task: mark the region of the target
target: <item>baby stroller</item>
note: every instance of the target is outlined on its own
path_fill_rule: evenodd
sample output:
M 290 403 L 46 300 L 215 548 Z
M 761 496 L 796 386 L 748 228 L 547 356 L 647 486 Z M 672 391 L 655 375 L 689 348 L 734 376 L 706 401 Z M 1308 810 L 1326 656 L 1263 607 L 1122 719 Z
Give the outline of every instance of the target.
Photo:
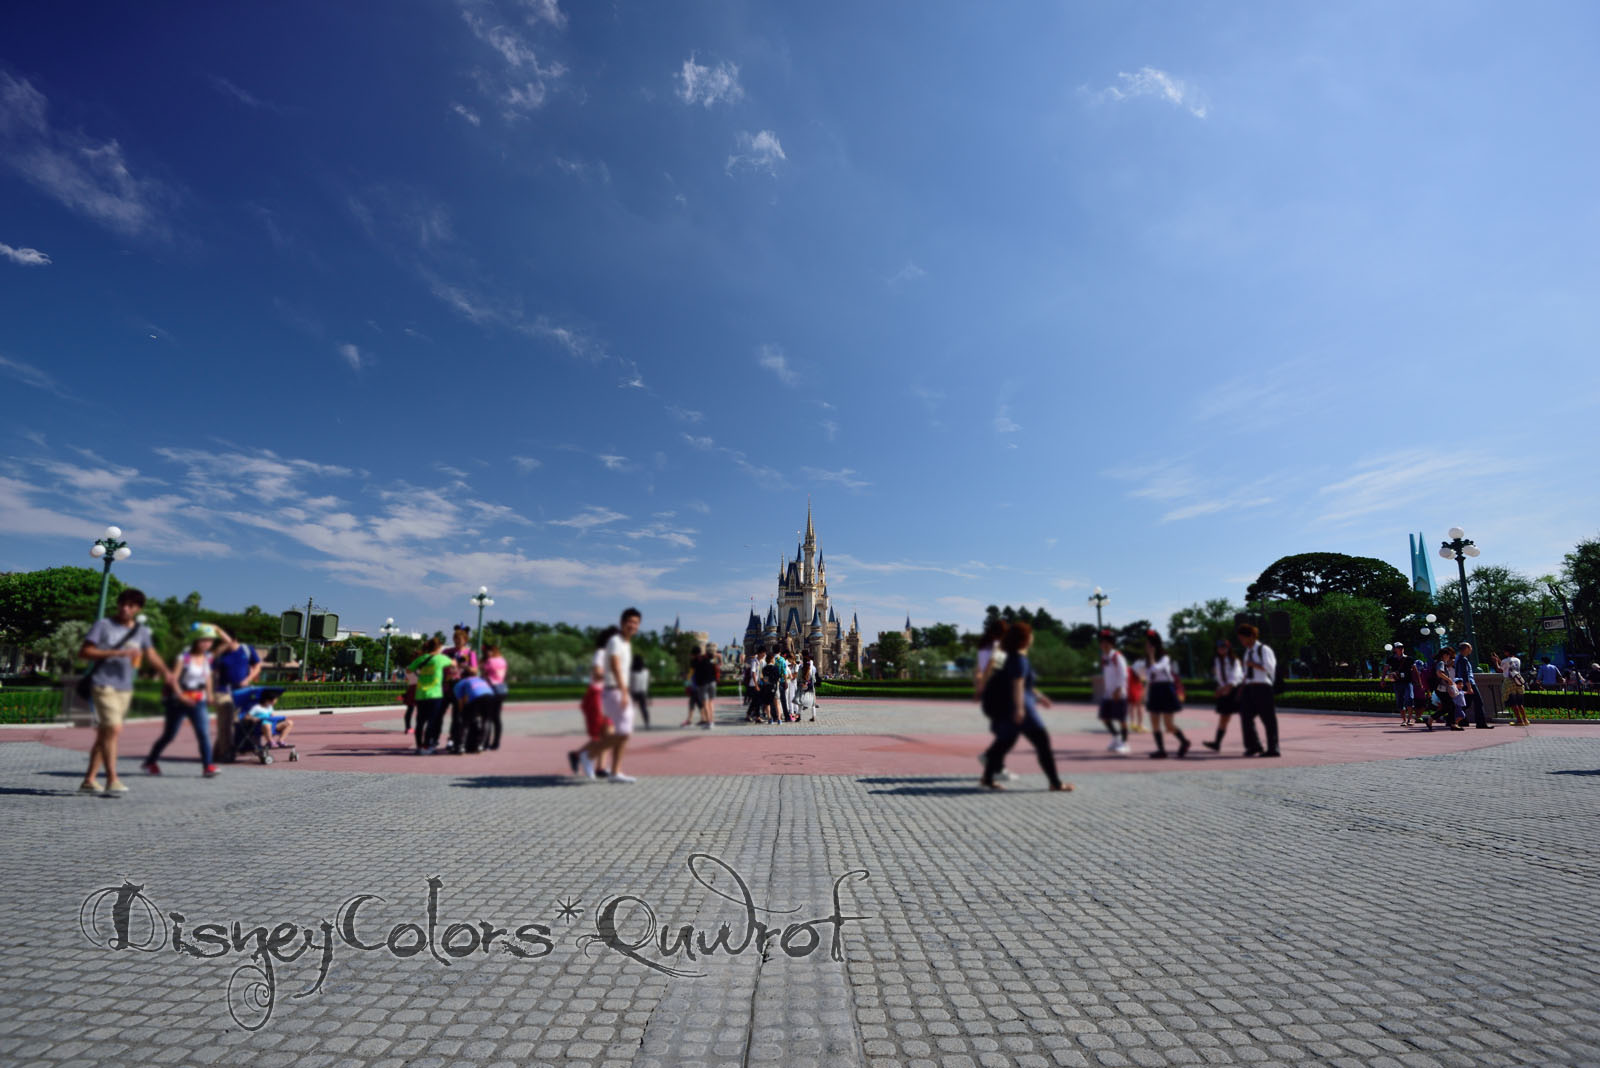
M 274 763 L 273 753 L 261 742 L 261 725 L 263 720 L 253 714 L 260 705 L 275 702 L 285 692 L 284 688 L 255 686 L 235 689 L 233 698 L 238 718 L 234 726 L 235 757 L 252 753 L 262 765 Z M 287 748 L 288 758 L 291 762 L 298 762 L 298 753 L 296 747 L 291 746 Z M 265 721 L 270 723 L 288 717 L 275 713 Z

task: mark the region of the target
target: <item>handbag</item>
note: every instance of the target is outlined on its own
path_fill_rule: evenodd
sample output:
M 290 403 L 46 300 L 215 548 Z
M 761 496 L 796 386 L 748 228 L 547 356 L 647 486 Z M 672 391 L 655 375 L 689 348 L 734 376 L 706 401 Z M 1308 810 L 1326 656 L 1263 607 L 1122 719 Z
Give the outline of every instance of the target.
M 75 691 L 78 698 L 85 702 L 90 702 L 92 698 L 93 679 L 98 670 L 107 661 L 103 659 L 96 661 L 85 674 L 78 679 L 75 687 Z M 137 623 L 128 630 L 121 639 L 110 648 L 113 650 L 119 649 L 135 636 L 142 627 Z

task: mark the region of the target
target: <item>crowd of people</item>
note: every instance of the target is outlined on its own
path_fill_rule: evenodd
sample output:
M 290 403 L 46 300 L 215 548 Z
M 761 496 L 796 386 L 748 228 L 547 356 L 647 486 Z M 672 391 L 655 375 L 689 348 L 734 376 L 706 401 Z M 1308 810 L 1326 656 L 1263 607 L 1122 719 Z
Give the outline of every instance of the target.
M 816 721 L 819 668 L 809 651 L 802 652 L 797 662 L 776 645 L 768 645 L 746 661 L 744 681 L 748 692 L 746 707 L 746 722 L 770 724 L 799 722 L 808 715 L 811 722 Z
M 507 663 L 496 644 L 485 645 L 481 666 L 467 626 L 459 623 L 453 630 L 453 643 L 448 649 L 438 636 L 427 640 L 420 655 L 405 668 L 406 676 L 404 731 L 413 735 L 417 755 L 476 753 L 499 748 L 503 731 L 502 714 L 507 689 Z M 448 735 L 443 732 L 446 711 L 451 715 Z

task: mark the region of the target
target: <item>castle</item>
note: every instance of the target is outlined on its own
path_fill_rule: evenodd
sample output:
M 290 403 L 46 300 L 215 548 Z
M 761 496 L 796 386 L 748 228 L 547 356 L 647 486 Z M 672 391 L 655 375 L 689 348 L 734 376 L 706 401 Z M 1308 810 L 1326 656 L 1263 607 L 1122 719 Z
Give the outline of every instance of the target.
M 838 674 L 848 666 L 860 673 L 863 647 L 858 621 L 854 617 L 847 633 L 831 605 L 826 581 L 826 566 L 817 541 L 809 503 L 804 537 L 792 561 L 780 559 L 777 600 L 770 607 L 764 622 L 755 611 L 751 611 L 742 643 L 747 657 L 773 644 L 790 657 L 808 650 L 823 674 Z

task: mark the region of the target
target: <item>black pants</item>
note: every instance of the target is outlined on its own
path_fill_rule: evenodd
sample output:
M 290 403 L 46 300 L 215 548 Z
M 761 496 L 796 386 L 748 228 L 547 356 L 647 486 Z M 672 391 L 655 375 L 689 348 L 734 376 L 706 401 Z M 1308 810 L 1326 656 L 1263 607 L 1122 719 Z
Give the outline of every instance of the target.
M 482 723 L 482 749 L 498 749 L 503 729 L 502 724 L 502 712 L 505 699 L 505 694 L 496 694 L 486 700 L 490 702 L 484 711 Z
M 1239 704 L 1240 724 L 1247 753 L 1265 752 L 1277 752 L 1279 743 L 1278 729 L 1273 690 L 1269 684 L 1249 684 L 1242 687 Z M 1256 727 L 1256 720 L 1258 716 L 1266 731 L 1266 745 L 1264 751 Z
M 991 717 L 991 730 L 996 738 L 985 754 L 984 782 L 991 782 L 1004 766 L 1005 758 L 1020 737 L 1026 737 L 1035 749 L 1041 768 L 1052 786 L 1060 782 L 1048 731 L 1039 720 L 1032 716 L 1025 716 L 1019 725 L 1011 716 Z
M 1487 723 L 1485 711 L 1481 696 L 1482 695 L 1475 691 L 1467 695 L 1468 708 L 1472 713 L 1477 727 L 1487 727 Z
M 630 690 L 630 698 L 644 727 L 650 728 L 648 694 Z
M 418 750 L 437 745 L 442 727 L 445 703 L 443 698 L 424 698 L 417 701 L 417 724 L 414 734 Z
M 497 699 L 496 695 L 484 695 L 465 702 L 454 701 L 450 738 L 457 751 L 476 752 L 482 747 L 486 720 L 492 715 Z

